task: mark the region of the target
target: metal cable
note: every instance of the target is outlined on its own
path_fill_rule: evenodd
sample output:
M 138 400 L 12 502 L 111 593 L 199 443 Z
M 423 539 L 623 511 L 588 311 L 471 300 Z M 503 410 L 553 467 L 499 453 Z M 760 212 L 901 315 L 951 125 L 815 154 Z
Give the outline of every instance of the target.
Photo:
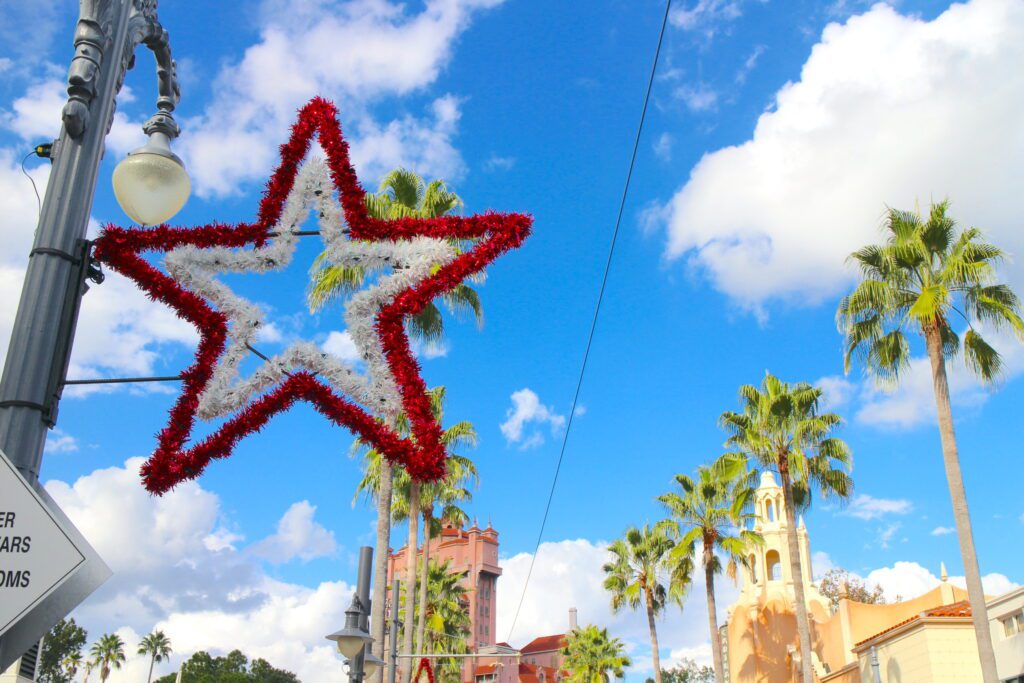
M 539 550 L 550 511 L 571 428 L 573 423 L 595 333 L 612 262 L 640 142 L 667 23 L 672 0 L 667 0 L 639 123 L 610 245 L 586 346 L 576 387 L 551 486 L 523 590 L 506 642 L 510 642 L 523 604 Z

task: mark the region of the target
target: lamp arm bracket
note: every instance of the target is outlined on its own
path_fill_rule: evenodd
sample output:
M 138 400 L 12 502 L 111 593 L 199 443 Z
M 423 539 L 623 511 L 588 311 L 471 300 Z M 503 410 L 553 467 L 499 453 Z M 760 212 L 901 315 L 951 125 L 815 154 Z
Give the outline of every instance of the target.
M 117 0 L 80 0 L 80 15 L 74 38 L 75 54 L 69 70 L 67 91 L 68 99 L 62 113 L 65 129 L 72 138 L 79 138 L 88 127 L 92 104 L 96 94 L 100 67 L 105 56 L 120 57 L 115 94 L 120 92 L 126 73 L 135 65 L 135 50 L 139 44 L 145 44 L 156 57 L 158 86 L 157 113 L 144 124 L 143 129 L 146 133 L 161 132 L 171 139 L 177 137 L 179 128 L 172 114 L 180 99 L 180 88 L 167 32 L 160 23 L 157 14 L 157 0 L 130 0 L 126 37 L 119 51 L 112 46 L 114 27 L 114 8 Z M 114 109 L 105 125 L 108 134 L 113 121 Z

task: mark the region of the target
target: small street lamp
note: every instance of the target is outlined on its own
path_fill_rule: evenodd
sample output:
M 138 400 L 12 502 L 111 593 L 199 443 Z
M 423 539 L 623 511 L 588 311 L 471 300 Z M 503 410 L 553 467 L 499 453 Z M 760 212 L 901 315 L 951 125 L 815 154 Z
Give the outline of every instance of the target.
M 346 612 L 344 628 L 327 636 L 328 640 L 334 641 L 339 651 L 347 659 L 349 683 L 360 683 L 371 676 L 386 663 L 371 652 L 369 647 L 375 641 L 369 634 L 370 591 L 373 551 L 372 547 L 362 546 L 360 550 L 357 578 L 357 589 Z
M 359 623 L 364 613 L 359 597 L 354 594 L 351 605 L 346 611 L 345 628 L 325 637 L 330 640 L 335 641 L 339 652 L 348 660 L 352 660 L 362 651 L 363 647 L 374 641 L 365 629 L 361 628 Z

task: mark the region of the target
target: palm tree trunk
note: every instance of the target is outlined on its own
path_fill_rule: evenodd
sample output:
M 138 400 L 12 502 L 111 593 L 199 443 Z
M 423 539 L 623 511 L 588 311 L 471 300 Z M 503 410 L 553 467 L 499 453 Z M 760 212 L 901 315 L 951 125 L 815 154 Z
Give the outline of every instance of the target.
M 662 673 L 660 667 L 659 648 L 656 629 L 653 597 L 647 588 L 645 588 L 645 593 L 648 623 L 652 648 L 652 664 L 654 671 L 654 679 L 655 683 L 662 683 Z
M 156 653 L 154 652 L 151 657 L 151 663 L 149 669 L 149 673 L 147 679 L 147 683 L 151 683 L 152 679 L 152 674 L 155 662 Z
M 940 337 L 937 328 L 924 331 L 931 367 L 944 463 L 964 569 L 969 600 L 984 683 L 997 683 L 998 678 L 979 565 L 975 548 L 967 500 L 960 465 L 952 417 L 948 385 Z
M 716 683 L 728 683 L 725 679 L 723 657 L 717 621 L 717 612 L 714 591 L 714 578 L 713 553 L 706 539 L 704 549 L 704 564 L 709 625 L 712 648 L 714 670 Z
M 803 683 L 814 683 L 810 626 L 805 596 L 797 533 L 792 486 L 787 462 L 783 459 L 779 467 L 784 497 L 787 526 L 787 542 L 790 565 L 790 571 L 794 586 L 795 608 L 800 649 L 800 657 Z
M 394 466 L 385 458 L 381 456 L 381 466 L 379 487 L 377 493 L 376 548 L 373 571 L 373 587 L 370 618 L 371 634 L 374 640 L 371 650 L 378 658 L 385 659 L 385 615 L 387 583 L 387 571 L 390 549 L 391 513 Z M 379 671 L 374 673 L 369 679 L 369 683 L 378 683 L 382 680 L 386 667 L 381 667 Z M 390 634 L 393 639 L 398 634 Z M 394 604 L 393 609 L 399 608 Z
M 416 572 L 418 540 L 419 502 L 419 483 L 414 481 L 410 484 L 409 499 L 408 521 L 409 529 L 406 550 L 405 613 L 402 649 L 403 654 L 412 654 L 414 629 L 415 600 Z M 410 683 L 414 661 L 412 657 L 405 657 L 406 667 L 403 671 L 403 683 Z
M 424 526 L 423 531 L 423 547 L 420 574 L 419 594 L 417 607 L 418 611 L 416 635 L 416 652 L 424 653 L 426 618 L 426 608 L 429 571 L 429 547 L 431 528 L 432 512 L 424 508 L 422 516 Z

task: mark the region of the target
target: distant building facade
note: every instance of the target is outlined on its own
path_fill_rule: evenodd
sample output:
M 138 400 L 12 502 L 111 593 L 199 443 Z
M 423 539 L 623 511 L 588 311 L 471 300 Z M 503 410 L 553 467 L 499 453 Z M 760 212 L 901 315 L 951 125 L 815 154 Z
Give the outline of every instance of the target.
M 876 662 L 880 679 L 886 683 L 981 682 L 982 677 L 966 591 L 948 583 L 944 566 L 941 570 L 941 585 L 921 596 L 893 604 L 874 605 L 856 602 L 843 597 L 834 613 L 812 581 L 809 538 L 801 518 L 797 530 L 799 556 L 807 610 L 811 619 L 812 667 L 820 683 L 874 683 Z M 765 473 L 755 494 L 755 529 L 766 541 L 747 558 L 749 567 L 741 571 L 742 589 L 738 600 L 729 608 L 727 621 L 721 630 L 729 680 L 734 683 L 788 683 L 797 679 L 800 666 L 795 614 L 795 584 L 791 572 L 786 534 L 788 528 L 782 491 L 771 473 Z M 1024 588 L 989 601 L 989 614 L 1001 682 L 1024 683 Z
M 503 572 L 498 562 L 498 533 L 490 524 L 481 530 L 475 522 L 467 530 L 448 525 L 443 528 L 440 536 L 430 540 L 429 559 L 440 563 L 450 561 L 451 571 L 463 573 L 462 585 L 467 589 L 467 607 L 471 623 L 471 633 L 467 643 L 471 652 L 480 656 L 467 659 L 463 669 L 463 683 L 558 683 L 565 677 L 561 667 L 566 633 L 536 637 L 519 650 L 503 642 L 496 642 L 497 581 Z M 404 579 L 408 558 L 407 546 L 389 555 L 388 568 L 388 586 L 392 585 L 393 576 Z M 574 607 L 568 616 L 570 630 L 576 627 L 576 611 Z M 422 557 L 422 550 L 417 549 L 416 558 Z

